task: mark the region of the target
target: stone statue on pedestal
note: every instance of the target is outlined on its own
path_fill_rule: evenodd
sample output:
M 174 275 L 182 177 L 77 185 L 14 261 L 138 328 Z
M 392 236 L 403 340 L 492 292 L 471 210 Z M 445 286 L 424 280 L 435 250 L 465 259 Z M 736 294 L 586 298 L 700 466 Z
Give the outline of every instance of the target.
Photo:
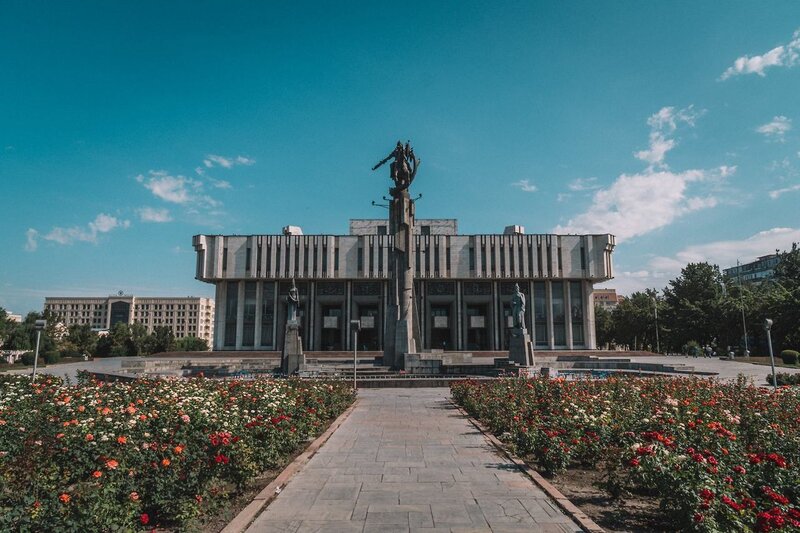
M 521 292 L 518 284 L 515 284 L 515 294 L 513 295 L 511 303 L 513 320 L 513 327 L 516 328 L 526 329 L 524 317 L 525 317 L 525 310 L 526 302 L 525 295 Z
M 304 365 L 304 355 L 302 345 L 302 340 L 300 334 L 300 322 L 298 316 L 298 311 L 300 303 L 299 293 L 293 277 L 291 287 L 289 290 L 287 298 L 287 314 L 284 339 L 284 344 L 281 362 L 282 372 L 287 375 L 291 375 L 301 370 Z
M 388 190 L 392 198 L 389 208 L 389 234 L 395 238 L 390 260 L 392 276 L 386 311 L 386 325 L 384 335 L 384 364 L 396 369 L 403 369 L 405 353 L 415 353 L 420 345 L 419 323 L 416 319 L 416 301 L 414 297 L 413 269 L 414 245 L 414 202 L 410 197 L 408 190 L 415 177 L 420 163 L 408 141 L 404 146 L 399 140 L 394 150 L 385 158 L 373 167 L 374 171 L 390 160 L 395 159 L 390 165 L 390 177 L 396 185 Z
M 523 366 L 533 366 L 534 362 L 534 355 L 533 344 L 527 331 L 525 320 L 526 299 L 518 284 L 515 284 L 515 292 L 511 301 L 511 306 L 513 321 L 513 325 L 509 341 L 509 360 Z

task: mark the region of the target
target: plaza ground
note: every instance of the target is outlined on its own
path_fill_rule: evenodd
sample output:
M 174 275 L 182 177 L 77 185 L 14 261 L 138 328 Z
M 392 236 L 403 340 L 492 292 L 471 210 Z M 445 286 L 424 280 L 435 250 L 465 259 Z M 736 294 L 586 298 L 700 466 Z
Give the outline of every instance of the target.
M 359 391 L 359 403 L 345 422 L 248 529 L 248 533 L 321 531 L 338 532 L 406 532 L 415 531 L 488 532 L 521 531 L 572 532 L 581 530 L 553 502 L 509 461 L 499 456 L 483 435 L 450 403 L 448 389 L 419 388 L 415 389 L 373 389 Z

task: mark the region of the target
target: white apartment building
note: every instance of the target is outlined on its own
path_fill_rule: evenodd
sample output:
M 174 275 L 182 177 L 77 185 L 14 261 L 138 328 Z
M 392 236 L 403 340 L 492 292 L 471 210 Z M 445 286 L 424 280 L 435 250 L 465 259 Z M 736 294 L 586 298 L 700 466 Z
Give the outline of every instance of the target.
M 176 338 L 193 336 L 205 339 L 211 347 L 214 340 L 214 326 L 215 302 L 213 298 L 190 297 L 181 298 L 171 297 L 137 297 L 130 295 L 117 295 L 105 297 L 46 297 L 44 309 L 56 315 L 61 323 L 68 327 L 74 324 L 85 324 L 98 331 L 107 330 L 117 323 L 122 322 L 129 324 L 142 323 L 150 334 L 156 326 L 167 326 L 171 328 Z

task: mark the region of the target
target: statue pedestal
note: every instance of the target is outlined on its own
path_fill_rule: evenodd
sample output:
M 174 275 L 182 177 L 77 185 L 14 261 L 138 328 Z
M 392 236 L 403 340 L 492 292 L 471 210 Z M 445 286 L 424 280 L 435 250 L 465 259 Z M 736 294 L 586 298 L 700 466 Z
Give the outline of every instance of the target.
M 295 320 L 287 322 L 284 339 L 284 346 L 281 361 L 281 368 L 283 373 L 287 375 L 291 375 L 302 369 L 305 365 L 305 360 L 302 345 L 302 340 L 299 333 L 299 321 Z
M 522 366 L 533 366 L 534 362 L 534 347 L 529 334 L 525 328 L 513 328 L 511 332 L 509 347 L 509 360 Z

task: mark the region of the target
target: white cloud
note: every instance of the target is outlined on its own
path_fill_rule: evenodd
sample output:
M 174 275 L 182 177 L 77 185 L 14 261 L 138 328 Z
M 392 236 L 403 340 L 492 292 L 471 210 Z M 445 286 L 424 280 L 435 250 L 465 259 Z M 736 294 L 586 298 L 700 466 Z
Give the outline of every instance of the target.
M 679 172 L 669 170 L 664 160 L 665 153 L 674 146 L 674 141 L 665 136 L 674 133 L 680 124 L 692 125 L 705 112 L 689 107 L 678 110 L 673 107 L 664 107 L 647 120 L 651 128 L 649 150 L 633 154 L 650 165 L 642 172 L 633 174 L 621 174 L 608 188 L 600 188 L 593 194 L 592 202 L 587 211 L 572 218 L 566 224 L 557 226 L 553 231 L 557 233 L 613 233 L 620 242 L 655 230 L 668 225 L 687 213 L 715 207 L 719 202 L 719 198 L 708 194 L 708 189 L 715 190 L 730 176 L 736 172 L 736 166 L 723 165 L 714 169 L 695 169 Z M 700 194 L 699 189 L 706 189 L 705 194 Z
M 106 233 L 118 228 L 126 228 L 130 227 L 130 221 L 126 220 L 122 220 L 110 215 L 99 213 L 93 221 L 89 222 L 86 227 L 75 226 L 69 227 L 54 227 L 46 234 L 40 235 L 38 231 L 32 228 L 28 229 L 26 233 L 27 240 L 25 249 L 29 251 L 35 251 L 38 246 L 38 238 L 64 245 L 69 245 L 75 242 L 86 242 L 97 243 L 97 238 L 99 234 Z
M 37 242 L 38 235 L 38 231 L 30 227 L 26 232 L 26 239 L 25 250 L 32 252 L 37 250 L 38 246 L 38 240 Z
M 231 189 L 232 187 L 231 183 L 225 180 L 217 180 L 212 178 L 208 178 L 212 186 L 216 188 L 225 189 Z
M 773 190 L 769 192 L 769 197 L 774 200 L 779 198 L 783 194 L 800 190 L 800 184 L 795 185 L 784 188 Z
M 158 198 L 167 202 L 183 205 L 196 205 L 214 207 L 221 205 L 220 202 L 205 193 L 203 182 L 180 175 L 174 176 L 162 170 L 156 171 L 150 170 L 147 178 L 143 175 L 136 176 L 136 180 L 141 183 Z
M 571 198 L 572 195 L 568 193 L 558 193 L 557 198 L 557 202 L 563 202 L 570 198 Z
M 234 157 L 227 157 L 216 155 L 208 154 L 202 163 L 208 168 L 212 168 L 216 166 L 228 169 L 238 165 L 242 165 L 249 166 L 254 164 L 255 160 L 241 155 Z
M 564 226 L 560 225 L 554 229 L 554 233 L 613 233 L 620 242 L 649 232 L 668 225 L 681 216 L 693 211 L 714 207 L 719 201 L 711 196 L 702 197 L 690 195 L 688 189 L 690 184 L 718 179 L 721 173 L 720 169 L 708 171 L 696 169 L 678 173 L 665 170 L 656 172 L 648 171 L 638 174 L 629 175 L 623 174 L 608 188 L 599 190 L 594 194 L 592 204 L 588 210 L 572 219 Z
M 512 186 L 520 189 L 525 192 L 536 192 L 539 188 L 535 185 L 530 183 L 529 179 L 523 179 L 518 181 L 511 184 Z
M 756 74 L 763 77 L 767 68 L 780 66 L 791 67 L 797 64 L 800 57 L 800 29 L 794 32 L 790 42 L 785 45 L 780 45 L 761 55 L 749 56 L 745 55 L 736 59 L 731 67 L 730 67 L 721 75 L 720 80 L 725 80 L 735 75 L 748 74 Z
M 568 186 L 569 190 L 574 191 L 584 191 L 595 190 L 601 187 L 597 183 L 598 177 L 591 177 L 589 178 L 578 178 L 571 182 Z
M 650 262 L 651 266 L 676 275 L 687 263 L 706 262 L 719 265 L 722 269 L 735 265 L 736 261 L 748 262 L 777 250 L 786 250 L 791 248 L 792 243 L 800 241 L 800 229 L 792 228 L 778 227 L 756 233 L 744 239 L 719 241 L 686 247 L 673 257 L 655 257 Z
M 784 116 L 775 116 L 772 121 L 761 126 L 756 129 L 757 132 L 762 134 L 769 138 L 782 142 L 784 141 L 784 135 L 792 129 L 791 119 Z
M 166 208 L 159 209 L 150 207 L 144 207 L 137 210 L 141 221 L 144 222 L 150 222 L 159 223 L 170 222 L 172 219 L 169 212 Z
M 647 123 L 651 128 L 649 136 L 649 148 L 634 153 L 635 157 L 647 163 L 652 167 L 666 167 L 664 161 L 666 154 L 676 146 L 676 141 L 668 136 L 674 133 L 679 125 L 683 123 L 693 127 L 697 118 L 703 115 L 705 111 L 696 111 L 692 105 L 686 108 L 678 110 L 671 106 L 664 107 L 649 117 Z

